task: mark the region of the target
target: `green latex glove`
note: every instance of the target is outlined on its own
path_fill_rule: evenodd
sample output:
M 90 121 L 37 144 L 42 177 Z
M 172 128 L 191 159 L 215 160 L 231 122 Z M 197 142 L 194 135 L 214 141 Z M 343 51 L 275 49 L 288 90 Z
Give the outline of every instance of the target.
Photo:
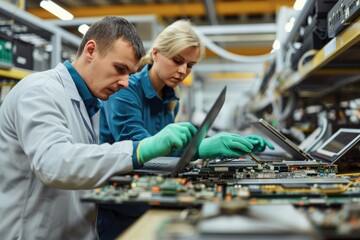
M 243 155 L 245 155 L 253 150 L 253 146 L 248 140 L 241 136 L 233 133 L 222 132 L 208 138 L 205 138 L 201 143 L 198 152 L 200 158 L 228 157 L 237 157 Z
M 182 122 L 168 125 L 155 135 L 144 139 L 139 143 L 137 150 L 137 155 L 139 163 L 142 164 L 148 161 L 153 158 L 160 156 L 166 155 L 170 153 L 181 149 L 187 145 L 190 141 L 197 130 L 195 126 L 188 122 Z
M 244 136 L 254 147 L 252 150 L 252 152 L 261 152 L 265 150 L 266 148 L 267 147 L 273 150 L 274 150 L 274 147 L 269 141 L 262 137 L 257 135 L 246 135 L 248 136 Z

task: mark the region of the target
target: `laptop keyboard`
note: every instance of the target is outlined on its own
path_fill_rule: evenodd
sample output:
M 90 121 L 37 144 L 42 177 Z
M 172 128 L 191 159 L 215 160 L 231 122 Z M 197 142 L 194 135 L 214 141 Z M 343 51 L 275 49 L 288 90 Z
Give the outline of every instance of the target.
M 151 162 L 151 161 L 146 163 L 145 162 L 144 167 L 154 169 L 162 169 L 166 168 L 171 167 L 172 164 L 168 163 L 170 162 Z

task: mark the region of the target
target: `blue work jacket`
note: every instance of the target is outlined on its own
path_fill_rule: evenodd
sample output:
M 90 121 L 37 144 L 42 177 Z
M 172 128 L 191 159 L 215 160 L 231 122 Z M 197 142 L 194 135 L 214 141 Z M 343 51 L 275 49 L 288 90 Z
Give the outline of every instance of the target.
M 123 140 L 129 140 L 138 141 L 154 135 L 167 125 L 174 122 L 175 117 L 178 111 L 178 106 L 173 110 L 169 109 L 169 103 L 174 100 L 179 100 L 173 88 L 165 86 L 163 90 L 163 98 L 159 97 L 151 83 L 148 72 L 152 65 L 146 65 L 141 71 L 129 77 L 129 88 L 121 90 L 111 96 L 108 100 L 104 102 L 101 110 L 100 125 L 100 142 L 106 142 L 111 143 Z

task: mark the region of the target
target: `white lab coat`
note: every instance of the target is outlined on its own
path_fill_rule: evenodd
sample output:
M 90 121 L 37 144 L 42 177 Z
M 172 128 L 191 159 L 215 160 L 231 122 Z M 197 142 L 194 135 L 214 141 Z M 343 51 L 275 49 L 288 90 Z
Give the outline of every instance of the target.
M 0 108 L 0 239 L 15 239 L 97 239 L 97 234 L 95 230 L 96 208 L 95 204 L 81 202 L 80 197 L 89 189 L 100 186 L 112 175 L 116 173 L 125 173 L 133 170 L 132 160 L 133 148 L 133 143 L 129 141 L 118 142 L 112 145 L 107 144 L 97 145 L 98 134 L 93 128 L 98 124 L 96 119 L 90 120 L 83 102 L 69 73 L 63 64 L 59 64 L 55 69 L 30 75 L 19 82 L 7 96 Z

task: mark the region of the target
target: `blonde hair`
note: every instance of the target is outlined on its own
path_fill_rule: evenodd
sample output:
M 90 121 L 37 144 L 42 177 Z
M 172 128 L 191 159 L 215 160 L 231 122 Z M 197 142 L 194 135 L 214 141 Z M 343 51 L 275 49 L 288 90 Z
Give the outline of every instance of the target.
M 152 53 L 155 48 L 162 54 L 168 58 L 172 58 L 184 50 L 189 47 L 199 47 L 199 56 L 198 60 L 200 60 L 204 57 L 205 53 L 205 46 L 200 37 L 193 28 L 195 26 L 188 20 L 182 19 L 175 22 L 163 29 L 157 37 L 145 56 L 140 60 L 140 65 L 139 69 L 143 68 L 147 64 L 153 64 L 154 61 L 152 57 Z M 172 100 L 168 105 L 168 109 L 174 113 L 175 122 L 179 119 L 180 111 L 180 105 L 179 110 L 176 117 L 174 110 L 177 104 L 179 103 L 178 100 Z M 179 86 L 174 88 L 176 97 L 180 95 L 180 91 Z
M 178 122 L 179 116 L 180 118 L 181 109 L 180 105 L 180 101 L 176 100 L 172 100 L 168 105 L 168 109 L 173 113 L 174 118 L 174 122 Z M 179 86 L 175 86 L 177 87 L 173 88 L 176 96 L 179 96 L 180 94 L 180 90 Z M 178 111 L 176 115 L 175 114 L 175 108 L 177 104 L 179 104 Z
M 157 37 L 145 56 L 141 59 L 140 64 L 140 68 L 147 64 L 153 64 L 152 53 L 153 49 L 156 49 L 160 52 L 166 57 L 171 58 L 178 54 L 188 47 L 199 47 L 200 52 L 199 57 L 199 61 L 203 58 L 205 54 L 205 46 L 200 37 L 196 32 L 193 27 L 194 25 L 188 20 L 182 19 L 175 22 L 163 29 Z

